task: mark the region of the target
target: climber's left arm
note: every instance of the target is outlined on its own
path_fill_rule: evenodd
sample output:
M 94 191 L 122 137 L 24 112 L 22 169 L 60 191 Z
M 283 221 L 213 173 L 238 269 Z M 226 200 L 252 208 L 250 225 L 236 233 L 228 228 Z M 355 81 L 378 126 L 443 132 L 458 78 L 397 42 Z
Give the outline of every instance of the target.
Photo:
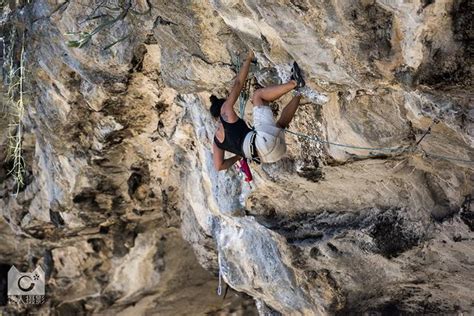
M 241 159 L 241 157 L 236 155 L 230 158 L 224 159 L 224 155 L 225 151 L 217 147 L 217 146 L 214 142 L 213 147 L 213 157 L 215 169 L 218 171 L 225 170 L 229 168 L 236 162 Z
M 234 82 L 233 86 L 229 95 L 222 107 L 221 112 L 226 110 L 226 109 L 230 110 L 231 108 L 233 111 L 233 106 L 237 100 L 246 82 L 251 63 L 254 57 L 254 54 L 252 50 L 250 50 L 245 61 L 242 66 L 237 77 Z
M 235 163 L 241 159 L 241 157 L 236 155 L 230 158 L 224 160 L 221 166 L 221 169 L 219 170 L 224 170 L 228 169 Z

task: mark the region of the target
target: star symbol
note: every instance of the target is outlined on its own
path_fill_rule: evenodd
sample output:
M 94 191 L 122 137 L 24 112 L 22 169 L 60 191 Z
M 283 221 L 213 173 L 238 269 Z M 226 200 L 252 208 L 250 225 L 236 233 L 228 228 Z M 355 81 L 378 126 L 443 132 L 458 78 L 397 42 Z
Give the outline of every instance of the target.
M 37 274 L 36 273 L 33 277 L 34 280 L 39 280 L 39 275 Z

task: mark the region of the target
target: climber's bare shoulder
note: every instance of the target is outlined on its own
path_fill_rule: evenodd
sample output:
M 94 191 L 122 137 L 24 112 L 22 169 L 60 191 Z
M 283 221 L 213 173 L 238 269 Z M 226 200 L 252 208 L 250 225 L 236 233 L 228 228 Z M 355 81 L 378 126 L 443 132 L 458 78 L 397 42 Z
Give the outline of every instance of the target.
M 221 109 L 221 111 L 220 113 L 225 122 L 231 123 L 235 123 L 238 119 L 238 117 L 236 113 L 233 108 L 234 103 L 228 98 L 224 103 Z

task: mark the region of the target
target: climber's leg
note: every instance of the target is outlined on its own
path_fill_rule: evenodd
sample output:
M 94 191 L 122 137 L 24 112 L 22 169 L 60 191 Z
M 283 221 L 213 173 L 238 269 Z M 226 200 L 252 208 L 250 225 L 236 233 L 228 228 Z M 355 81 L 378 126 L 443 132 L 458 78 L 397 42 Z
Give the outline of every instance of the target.
M 294 80 L 292 80 L 285 84 L 271 86 L 256 90 L 253 95 L 252 100 L 253 105 L 265 105 L 269 102 L 274 101 L 293 89 L 297 86 L 297 82 Z
M 277 126 L 280 128 L 287 128 L 293 118 L 298 107 L 300 102 L 301 96 L 299 95 L 294 97 L 293 97 L 291 101 L 286 105 L 284 109 L 283 109 L 279 119 L 277 122 Z

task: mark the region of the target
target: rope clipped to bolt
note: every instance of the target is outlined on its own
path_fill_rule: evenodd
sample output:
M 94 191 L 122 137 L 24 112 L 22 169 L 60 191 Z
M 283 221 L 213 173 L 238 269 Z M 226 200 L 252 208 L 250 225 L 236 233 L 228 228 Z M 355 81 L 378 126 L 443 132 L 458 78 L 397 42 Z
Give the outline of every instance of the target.
M 405 152 L 411 152 L 413 153 L 417 151 L 422 152 L 425 156 L 442 159 L 467 163 L 474 163 L 474 160 L 463 159 L 455 157 L 450 157 L 428 152 L 423 149 L 418 147 L 420 144 L 431 131 L 434 124 L 438 124 L 440 121 L 436 118 L 434 118 L 431 124 L 419 140 L 414 145 L 393 147 L 367 147 L 345 144 L 322 140 L 317 135 L 309 135 L 285 129 L 285 132 L 300 137 L 323 144 L 346 148 L 360 150 L 385 152 L 395 154 L 401 154 Z M 239 115 L 243 120 L 245 113 L 246 104 L 249 98 L 250 88 L 250 83 L 251 79 L 247 79 L 244 87 L 239 96 Z M 237 55 L 237 71 L 240 71 L 240 57 Z

